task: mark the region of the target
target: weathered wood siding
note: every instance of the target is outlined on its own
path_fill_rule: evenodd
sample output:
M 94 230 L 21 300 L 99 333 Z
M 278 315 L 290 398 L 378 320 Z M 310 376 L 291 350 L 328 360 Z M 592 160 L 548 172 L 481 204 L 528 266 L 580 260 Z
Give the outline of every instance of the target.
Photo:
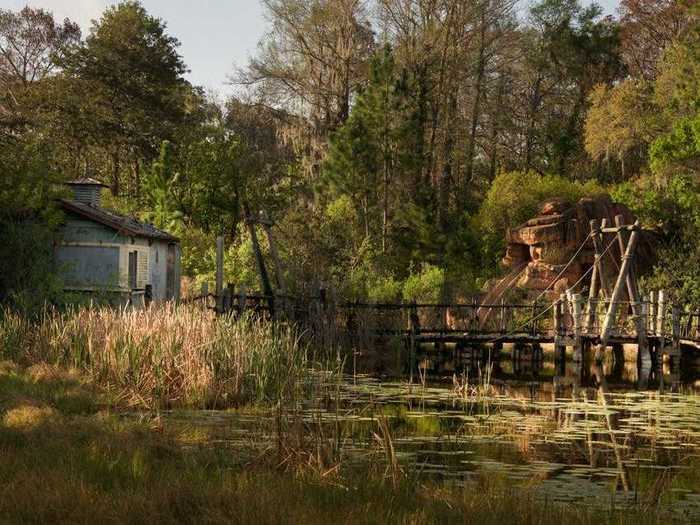
M 152 296 L 155 301 L 178 299 L 180 290 L 180 250 L 178 245 L 165 241 L 123 235 L 108 227 L 79 217 L 68 215 L 61 232 L 61 239 L 56 249 L 56 259 L 58 270 L 64 279 L 69 290 L 109 290 L 125 292 L 130 291 L 129 280 L 129 254 L 137 251 L 137 268 L 136 289 L 144 290 L 147 284 L 152 286 Z M 170 278 L 169 284 L 168 251 L 169 244 L 173 244 L 176 256 L 175 263 L 170 265 L 170 271 L 174 273 Z
M 61 276 L 69 289 L 80 290 L 86 289 L 117 290 L 121 288 L 120 281 L 120 249 L 116 246 L 59 246 L 56 250 L 56 263 Z
M 150 284 L 152 285 L 153 299 L 157 301 L 179 299 L 180 291 L 180 251 L 178 245 L 167 241 L 155 240 L 151 243 L 150 252 Z M 172 265 L 168 265 L 168 256 L 169 246 L 173 246 L 175 251 L 175 259 Z M 169 286 L 169 272 L 174 272 L 170 279 L 174 286 Z

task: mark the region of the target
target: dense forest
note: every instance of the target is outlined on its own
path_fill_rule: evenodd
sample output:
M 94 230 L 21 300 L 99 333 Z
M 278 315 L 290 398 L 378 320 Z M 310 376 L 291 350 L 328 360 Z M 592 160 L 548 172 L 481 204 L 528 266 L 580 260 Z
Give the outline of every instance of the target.
M 58 296 L 61 286 L 50 277 L 51 229 L 61 217 L 51 206 L 64 181 L 89 176 L 108 184 L 107 205 L 162 227 L 183 239 L 183 273 L 194 283 L 212 279 L 216 235 L 226 235 L 226 280 L 258 288 L 254 258 L 245 220 L 262 212 L 271 218 L 288 285 L 295 293 L 326 285 L 342 296 L 374 300 L 464 298 L 480 290 L 488 279 L 498 275 L 505 230 L 530 217 L 544 198 L 572 200 L 605 192 L 629 206 L 657 236 L 661 261 L 650 278 L 654 284 L 680 289 L 685 299 L 700 300 L 700 23 L 693 0 L 622 0 L 617 16 L 604 16 L 598 5 L 584 6 L 577 0 L 542 0 L 525 10 L 513 0 L 262 0 L 271 25 L 248 64 L 229 73 L 233 96 L 224 101 L 185 81 L 187 67 L 164 21 L 150 15 L 139 2 L 125 1 L 108 9 L 87 29 L 40 9 L 0 10 L 0 300 L 29 304 Z

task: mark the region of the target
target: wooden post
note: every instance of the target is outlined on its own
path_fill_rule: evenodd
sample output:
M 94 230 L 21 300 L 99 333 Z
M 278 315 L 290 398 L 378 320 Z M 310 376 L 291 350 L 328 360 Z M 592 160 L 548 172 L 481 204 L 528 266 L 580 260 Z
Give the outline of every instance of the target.
M 239 289 L 238 300 L 238 312 L 241 317 L 244 315 L 246 309 L 247 297 L 247 289 L 246 285 L 241 285 Z
M 665 290 L 658 290 L 658 301 L 657 312 L 656 327 L 655 334 L 662 338 L 665 336 L 665 329 L 664 325 L 666 304 L 665 303 Z
M 232 299 L 234 292 L 233 284 L 229 284 L 223 291 L 223 312 L 228 313 L 232 310 Z
M 681 326 L 681 311 L 679 306 L 674 303 L 672 310 L 672 342 L 671 357 L 676 358 L 680 357 L 680 348 Z
M 571 293 L 570 295 L 572 306 L 572 311 L 574 327 L 575 346 L 574 351 L 574 361 L 581 362 L 584 358 L 584 347 L 582 335 L 582 295 L 577 293 Z
M 566 347 L 564 343 L 564 324 L 563 320 L 564 308 L 563 296 L 556 301 L 554 308 L 554 318 L 553 322 L 554 332 L 554 339 L 555 361 L 564 362 L 565 358 Z
M 410 377 L 409 377 L 411 384 L 413 381 L 413 376 L 417 361 L 417 337 L 420 333 L 420 322 L 416 303 L 413 301 L 409 308 L 409 332 L 410 344 L 409 349 L 410 353 L 409 357 Z
M 651 366 L 652 360 L 647 335 L 647 329 L 646 331 L 648 306 L 647 304 L 640 304 L 639 314 L 636 318 L 636 326 L 639 362 L 643 368 L 647 368 Z
M 609 289 L 607 281 L 607 277 L 604 271 L 603 262 L 603 256 L 604 236 L 603 229 L 607 227 L 607 218 L 603 218 L 600 224 L 598 235 L 594 235 L 593 239 L 595 252 L 599 254 L 598 277 L 600 284 L 599 288 L 603 296 L 607 297 L 609 294 Z
M 638 220 L 635 224 L 624 254 L 619 274 L 614 288 L 609 306 L 601 329 L 600 344 L 596 357 L 597 360 L 602 360 L 602 352 L 607 345 L 616 316 L 618 303 L 620 300 L 627 281 L 628 274 L 634 255 L 638 239 L 638 232 L 639 224 Z
M 201 295 L 202 299 L 203 309 L 206 310 L 208 305 L 209 287 L 207 282 L 203 282 L 201 286 Z
M 561 334 L 562 330 L 562 314 L 561 310 L 562 300 L 558 299 L 554 305 L 553 326 L 554 333 L 555 337 Z
M 318 303 L 315 322 L 313 324 L 318 332 L 317 338 L 320 342 L 321 348 L 326 349 L 328 341 L 327 335 L 327 317 L 328 303 L 327 290 L 323 287 L 318 287 Z
M 500 303 L 500 315 L 499 330 L 500 334 L 504 334 L 507 332 L 506 325 L 506 313 L 505 300 L 502 296 Z
M 634 278 L 634 260 L 632 259 L 629 263 L 625 278 L 625 283 L 629 300 L 633 315 L 638 316 L 639 314 L 639 310 L 637 304 L 637 297 L 636 284 Z M 626 243 L 627 243 L 626 235 L 624 234 L 622 229 L 623 225 L 623 218 L 620 214 L 615 217 L 615 225 L 618 229 L 617 236 L 621 256 L 624 256 Z
M 601 256 L 602 250 L 600 240 L 600 231 L 597 219 L 593 219 L 589 222 L 591 230 L 591 237 L 593 242 L 595 254 L 594 264 L 592 272 L 585 322 L 584 323 L 584 331 L 589 332 L 593 327 L 595 322 L 596 308 L 596 301 L 601 287 L 605 289 L 604 281 L 605 277 L 602 271 L 602 260 Z
M 653 290 L 649 294 L 649 309 L 647 323 L 647 330 L 653 334 L 657 333 L 656 332 L 656 319 L 657 313 L 656 294 Z
M 224 261 L 224 236 L 218 236 L 216 242 L 216 275 L 215 290 L 216 310 L 218 314 L 223 313 L 223 287 L 224 271 L 223 267 Z
M 571 293 L 570 296 L 572 307 L 573 325 L 575 335 L 581 335 L 582 331 L 582 307 L 583 299 L 581 294 L 575 293 Z

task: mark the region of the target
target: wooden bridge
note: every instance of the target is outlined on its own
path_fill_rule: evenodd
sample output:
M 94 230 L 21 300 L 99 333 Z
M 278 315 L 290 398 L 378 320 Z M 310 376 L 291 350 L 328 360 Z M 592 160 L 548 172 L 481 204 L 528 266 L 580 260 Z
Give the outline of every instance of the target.
M 322 289 L 312 296 L 299 297 L 286 294 L 268 223 L 262 223 L 268 236 L 275 265 L 275 291 L 258 245 L 253 220 L 249 223 L 264 292 L 260 294 L 249 294 L 244 287 L 223 284 L 223 238 L 217 242 L 217 276 L 215 293 L 210 295 L 204 287 L 201 298 L 220 314 L 242 315 L 249 311 L 276 320 L 286 320 L 297 324 L 323 344 L 335 344 L 356 349 L 375 348 L 378 339 L 401 339 L 414 361 L 419 352 L 461 351 L 470 348 L 501 350 L 506 343 L 516 350 L 527 347 L 541 353 L 543 345 L 551 345 L 558 359 L 562 359 L 569 347 L 575 361 L 581 361 L 595 348 L 595 361 L 601 361 L 607 349 L 618 356 L 624 345 L 636 345 L 640 365 L 648 366 L 662 358 L 679 359 L 685 351 L 700 350 L 700 308 L 668 302 L 669 294 L 660 289 L 642 297 L 639 291 L 633 263 L 641 229 L 638 223 L 626 225 L 616 216 L 615 227 L 607 227 L 606 221 L 590 221 L 590 234 L 579 249 L 588 243 L 594 247 L 595 261 L 591 268 L 563 294 L 553 301 L 550 290 L 557 278 L 530 304 L 480 304 L 477 299 L 468 304 L 370 303 L 339 301 Z M 612 259 L 611 247 L 619 252 L 619 261 L 612 260 L 617 277 L 614 283 L 607 283 L 604 261 Z M 561 277 L 575 258 L 575 254 L 561 272 Z M 578 290 L 588 291 L 585 298 Z
M 553 303 L 538 302 L 527 304 L 481 304 L 474 302 L 467 304 L 371 303 L 336 301 L 322 290 L 315 296 L 297 297 L 280 295 L 248 294 L 229 285 L 219 302 L 213 294 L 209 295 L 208 307 L 228 315 L 251 315 L 295 323 L 306 333 L 326 343 L 359 350 L 374 349 L 379 340 L 397 339 L 402 341 L 414 360 L 419 353 L 488 349 L 499 351 L 509 344 L 516 351 L 527 348 L 539 353 L 546 345 L 562 360 L 568 348 L 575 361 L 582 361 L 587 353 L 597 348 L 596 357 L 600 360 L 606 347 L 617 355 L 625 344 L 637 346 L 642 365 L 663 358 L 679 359 L 684 351 L 700 351 L 700 310 L 666 303 L 664 292 L 651 293 L 645 300 L 633 306 L 641 313 L 635 317 L 629 300 L 614 305 L 619 313 L 614 324 L 609 324 L 605 347 L 601 348 L 604 313 L 612 306 L 605 300 L 585 302 L 580 294 L 565 295 Z

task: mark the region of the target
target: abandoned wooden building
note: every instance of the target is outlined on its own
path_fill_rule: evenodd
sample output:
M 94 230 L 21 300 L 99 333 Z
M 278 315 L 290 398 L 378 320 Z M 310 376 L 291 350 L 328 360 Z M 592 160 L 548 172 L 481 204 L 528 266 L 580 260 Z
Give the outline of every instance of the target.
M 71 199 L 60 199 L 60 206 L 64 213 L 65 219 L 60 229 L 55 251 L 57 269 L 63 280 L 66 290 L 71 291 L 107 295 L 123 303 L 141 304 L 153 301 L 178 300 L 180 292 L 180 244 L 177 238 L 151 225 L 101 207 L 101 191 L 105 186 L 97 180 L 86 178 L 67 183 L 73 194 Z

